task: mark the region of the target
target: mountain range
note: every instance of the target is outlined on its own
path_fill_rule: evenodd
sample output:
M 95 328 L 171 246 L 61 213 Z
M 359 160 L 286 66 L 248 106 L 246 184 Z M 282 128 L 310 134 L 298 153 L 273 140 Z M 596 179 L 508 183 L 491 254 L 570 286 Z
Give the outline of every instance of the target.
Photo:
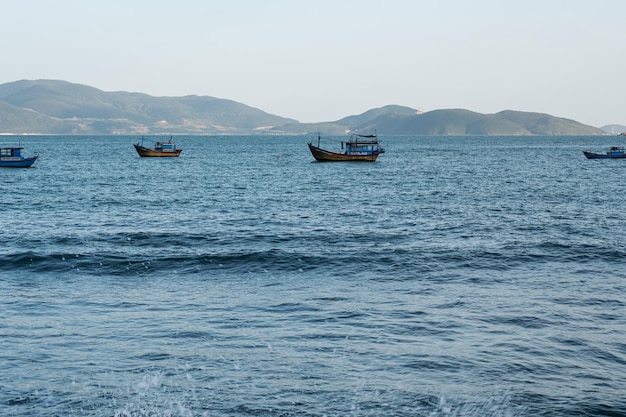
M 508 110 L 493 114 L 483 114 L 463 109 L 447 109 L 422 112 L 405 106 L 389 105 L 331 122 L 305 123 L 272 114 L 234 101 L 206 96 L 156 97 L 141 93 L 121 92 L 105 92 L 93 87 L 57 80 L 22 80 L 0 85 L 0 133 L 11 134 L 124 134 L 128 135 L 169 134 L 285 134 L 293 135 L 320 133 L 328 135 L 339 135 L 353 132 L 376 133 L 391 135 L 602 135 L 607 131 L 571 120 L 546 114 Z

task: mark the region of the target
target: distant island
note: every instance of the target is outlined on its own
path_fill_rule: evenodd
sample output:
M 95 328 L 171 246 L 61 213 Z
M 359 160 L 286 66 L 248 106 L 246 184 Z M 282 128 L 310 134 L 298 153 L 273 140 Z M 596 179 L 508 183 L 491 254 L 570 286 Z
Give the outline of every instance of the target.
M 601 135 L 610 133 L 620 125 L 608 125 L 604 130 L 567 119 L 546 114 L 508 110 L 493 114 L 482 114 L 463 109 L 442 109 L 423 113 L 408 107 L 389 105 L 331 122 L 305 123 L 271 114 L 234 101 L 206 96 L 156 97 L 140 93 L 120 92 L 106 92 L 89 86 L 56 80 L 23 80 L 0 85 L 0 134 L 57 134 L 96 135 L 109 134 L 132 135 L 169 134 L 205 134 L 210 135 L 243 134 L 308 135 L 320 132 L 326 135 L 341 135 L 353 132 L 376 133 L 386 135 L 574 135 Z

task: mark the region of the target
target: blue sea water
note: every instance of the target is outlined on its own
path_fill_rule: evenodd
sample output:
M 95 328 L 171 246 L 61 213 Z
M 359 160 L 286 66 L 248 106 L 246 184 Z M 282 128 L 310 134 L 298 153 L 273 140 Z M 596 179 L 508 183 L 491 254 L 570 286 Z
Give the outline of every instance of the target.
M 30 136 L 0 138 L 4 146 L 21 141 L 26 153 L 37 152 L 41 157 L 33 169 L 0 169 L 0 416 L 112 416 L 117 417 L 268 416 L 626 416 L 626 160 L 586 160 L 580 151 L 618 145 L 616 137 L 380 137 L 387 152 L 374 163 L 315 163 L 303 137 L 176 136 L 181 158 L 139 158 L 132 147 L 138 137 Z

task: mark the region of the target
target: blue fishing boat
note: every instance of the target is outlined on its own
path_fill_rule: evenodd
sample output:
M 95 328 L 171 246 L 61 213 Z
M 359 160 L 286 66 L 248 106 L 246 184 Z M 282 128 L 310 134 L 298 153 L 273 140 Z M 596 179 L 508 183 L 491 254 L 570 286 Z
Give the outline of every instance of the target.
M 11 167 L 22 168 L 31 167 L 35 162 L 39 157 L 36 155 L 32 157 L 26 157 L 22 156 L 21 152 L 23 148 L 21 147 L 8 147 L 4 148 L 0 148 L 0 167 Z
M 626 154 L 623 147 L 617 147 L 612 147 L 604 153 L 599 153 L 588 151 L 582 151 L 587 159 L 609 159 L 622 158 L 626 158 Z

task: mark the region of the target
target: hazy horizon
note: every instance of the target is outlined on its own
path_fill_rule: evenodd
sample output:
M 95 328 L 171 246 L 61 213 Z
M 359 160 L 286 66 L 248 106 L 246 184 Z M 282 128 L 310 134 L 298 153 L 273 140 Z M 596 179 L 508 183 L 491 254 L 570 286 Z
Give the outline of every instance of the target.
M 131 91 L 157 96 L 204 95 L 232 100 L 302 122 L 331 121 L 390 104 L 430 110 L 460 108 L 487 114 L 507 110 L 542 112 L 598 127 L 610 124 L 626 124 L 620 100 L 624 92 L 621 50 L 626 31 L 621 21 L 626 3 L 608 0 L 593 4 L 577 0 L 505 4 L 492 0 L 427 2 L 403 0 L 377 1 L 270 1 L 261 3 L 248 0 L 220 1 L 181 0 L 174 2 L 140 0 L 96 2 L 32 0 L 6 6 L 0 30 L 8 41 L 3 48 L 4 63 L 0 71 L 0 83 L 29 79 L 55 79 L 92 86 L 105 91 Z

